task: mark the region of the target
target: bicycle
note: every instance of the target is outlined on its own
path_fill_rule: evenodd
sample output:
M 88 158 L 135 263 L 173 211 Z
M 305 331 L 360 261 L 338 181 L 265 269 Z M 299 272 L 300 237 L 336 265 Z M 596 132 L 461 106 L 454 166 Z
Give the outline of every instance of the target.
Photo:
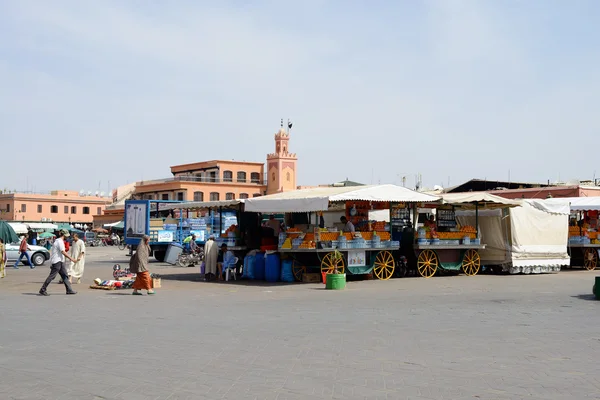
M 124 250 L 129 247 L 128 246 L 124 241 L 120 241 L 118 245 L 118 249 L 122 251 L 123 250 Z

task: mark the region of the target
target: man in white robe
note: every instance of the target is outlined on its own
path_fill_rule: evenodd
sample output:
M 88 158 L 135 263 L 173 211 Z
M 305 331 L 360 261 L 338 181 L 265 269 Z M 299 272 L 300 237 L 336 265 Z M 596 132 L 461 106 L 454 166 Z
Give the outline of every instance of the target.
M 85 262 L 85 245 L 83 241 L 79 237 L 76 232 L 73 236 L 73 242 L 70 251 L 71 258 L 75 260 L 75 262 L 72 262 L 70 266 L 68 275 L 71 282 L 73 278 L 77 278 L 77 283 L 80 283 L 83 275 Z
M 204 252 L 205 272 L 205 280 L 211 280 L 216 277 L 217 271 L 218 246 L 214 239 L 214 236 L 211 235 L 206 243 L 204 248 Z

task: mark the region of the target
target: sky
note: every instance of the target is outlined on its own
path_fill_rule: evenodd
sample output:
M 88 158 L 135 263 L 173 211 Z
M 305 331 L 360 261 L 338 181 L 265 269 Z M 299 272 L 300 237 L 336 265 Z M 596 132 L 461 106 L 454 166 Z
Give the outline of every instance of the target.
M 398 1 L 312 0 L 297 1 L 103 0 L 1 0 L 0 5 L 0 132 L 3 167 L 0 189 L 43 192 L 55 189 L 105 191 L 130 182 L 169 177 L 171 165 L 217 159 L 230 159 L 263 162 L 274 149 L 273 136 L 279 128 L 281 118 L 293 121 L 289 151 L 298 153 L 298 185 L 316 185 L 348 179 L 364 183 L 394 183 L 415 186 L 415 176 L 421 175 L 423 187 L 456 185 L 472 178 L 534 182 L 600 178 L 600 120 L 600 2 L 589 0 L 424 0 Z

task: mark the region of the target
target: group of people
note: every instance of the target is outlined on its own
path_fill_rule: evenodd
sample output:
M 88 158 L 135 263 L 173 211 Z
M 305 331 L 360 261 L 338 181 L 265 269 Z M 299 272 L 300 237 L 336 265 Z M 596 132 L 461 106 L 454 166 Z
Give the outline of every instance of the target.
M 204 256 L 205 270 L 204 277 L 206 281 L 223 280 L 223 274 L 225 274 L 228 268 L 234 268 L 237 274 L 237 268 L 235 267 L 236 259 L 234 253 L 228 250 L 227 244 L 223 243 L 219 249 L 218 244 L 216 243 L 214 235 L 210 235 L 203 249 L 196 243 L 196 235 L 192 234 L 183 241 L 189 247 L 189 251 L 193 253 L 197 253 L 204 250 Z
M 50 260 L 51 264 L 50 273 L 40 289 L 39 294 L 43 296 L 49 296 L 47 289 L 51 282 L 55 279 L 58 274 L 61 278 L 60 283 L 64 284 L 67 296 L 77 294 L 73 289 L 71 285 L 73 277 L 77 279 L 77 283 L 79 283 L 83 274 L 85 259 L 85 245 L 76 232 L 73 236 L 73 242 L 68 249 L 68 243 L 65 238 L 71 236 L 67 230 L 60 230 L 58 236 L 54 242 L 51 249 Z M 65 259 L 69 259 L 71 263 L 68 269 L 65 264 Z M 26 243 L 26 239 L 22 240 Z

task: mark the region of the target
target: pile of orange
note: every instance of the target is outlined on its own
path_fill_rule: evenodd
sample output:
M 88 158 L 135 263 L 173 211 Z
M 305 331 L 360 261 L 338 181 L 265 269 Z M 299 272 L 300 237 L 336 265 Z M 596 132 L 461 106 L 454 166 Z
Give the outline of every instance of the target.
M 316 247 L 316 245 L 314 241 L 304 241 L 299 245 L 299 249 L 315 249 Z
M 472 233 L 476 234 L 477 232 L 476 228 L 472 226 L 468 225 L 465 225 L 460 228 L 460 232 L 465 233 Z
M 338 232 L 322 232 L 321 234 L 320 232 L 320 237 L 321 241 L 333 241 L 338 240 L 339 234 Z

